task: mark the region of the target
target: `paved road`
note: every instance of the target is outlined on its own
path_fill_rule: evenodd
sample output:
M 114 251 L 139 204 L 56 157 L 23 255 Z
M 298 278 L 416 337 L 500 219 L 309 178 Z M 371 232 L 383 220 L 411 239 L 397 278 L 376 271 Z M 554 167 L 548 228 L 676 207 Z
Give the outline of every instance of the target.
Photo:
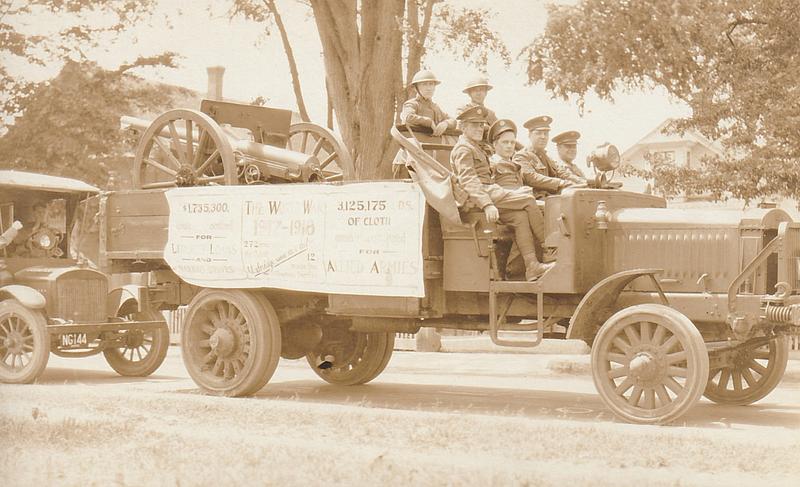
M 290 399 L 308 403 L 343 404 L 403 410 L 460 411 L 492 415 L 512 414 L 538 418 L 559 418 L 606 422 L 614 420 L 595 392 L 588 370 L 588 356 L 519 355 L 515 354 L 396 352 L 385 372 L 373 382 L 364 386 L 340 387 L 329 385 L 317 377 L 304 360 L 281 360 L 276 373 L 268 385 L 257 394 L 256 398 Z M 40 383 L 85 386 L 127 390 L 133 389 L 182 394 L 199 392 L 182 365 L 179 347 L 171 347 L 167 359 L 155 375 L 145 379 L 120 378 L 106 364 L 101 356 L 82 359 L 64 359 L 52 356 Z M 704 399 L 680 421 L 691 426 L 714 428 L 735 426 L 739 429 L 774 427 L 800 429 L 800 361 L 791 360 L 783 383 L 760 403 L 746 407 L 719 406 Z

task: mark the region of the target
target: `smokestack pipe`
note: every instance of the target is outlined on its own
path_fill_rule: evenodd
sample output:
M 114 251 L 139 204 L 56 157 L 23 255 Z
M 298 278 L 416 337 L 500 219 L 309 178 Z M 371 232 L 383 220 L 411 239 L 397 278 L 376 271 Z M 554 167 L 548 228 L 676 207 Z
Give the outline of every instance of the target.
M 225 67 L 223 66 L 213 66 L 207 67 L 208 81 L 207 98 L 213 100 L 222 100 L 223 78 Z

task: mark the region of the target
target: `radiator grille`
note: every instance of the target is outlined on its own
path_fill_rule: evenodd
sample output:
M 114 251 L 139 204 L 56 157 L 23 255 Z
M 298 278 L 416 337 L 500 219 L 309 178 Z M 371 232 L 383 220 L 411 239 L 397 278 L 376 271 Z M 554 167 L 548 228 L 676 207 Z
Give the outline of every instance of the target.
M 734 278 L 737 271 L 736 262 L 731 253 L 735 255 L 738 245 L 727 230 L 689 229 L 691 230 L 631 230 L 613 235 L 612 244 L 612 269 L 619 270 L 656 267 L 665 271 L 658 277 L 675 280 L 678 287 L 693 287 L 700 276 L 706 274 L 713 287 L 722 289 L 722 285 Z
M 106 306 L 107 284 L 105 279 L 88 279 L 84 278 L 62 278 L 58 280 L 57 289 L 58 305 L 57 316 L 64 319 L 82 323 L 93 322 L 106 322 Z

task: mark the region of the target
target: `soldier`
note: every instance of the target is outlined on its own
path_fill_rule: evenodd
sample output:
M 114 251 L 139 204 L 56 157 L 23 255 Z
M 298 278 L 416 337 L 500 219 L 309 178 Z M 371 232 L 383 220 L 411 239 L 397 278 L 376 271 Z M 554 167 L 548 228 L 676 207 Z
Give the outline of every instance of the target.
M 539 116 L 528 120 L 523 126 L 529 131 L 529 137 L 531 145 L 515 153 L 512 160 L 521 166 L 521 171 L 525 173 L 533 171 L 549 178 L 546 182 L 532 184 L 526 179 L 525 184 L 531 185 L 538 195 L 556 194 L 562 189 L 573 184 L 569 179 L 569 175 L 566 170 L 558 165 L 547 156 L 545 150 L 549 137 L 551 117 L 547 116 Z
M 487 114 L 487 123 L 490 125 L 497 121 L 497 117 L 493 111 L 484 106 L 484 102 L 489 90 L 493 89 L 487 78 L 482 76 L 479 76 L 469 81 L 466 87 L 461 91 L 470 97 L 470 101 L 460 108 L 459 107 L 458 114 L 469 108 L 476 106 L 484 108 Z
M 476 106 L 467 109 L 458 116 L 463 132 L 451 152 L 450 160 L 460 186 L 465 190 L 473 204 L 483 210 L 487 220 L 491 223 L 499 222 L 510 225 L 514 229 L 515 241 L 523 257 L 526 268 L 525 276 L 528 281 L 537 280 L 554 265 L 540 263 L 536 255 L 534 231 L 540 238 L 543 234 L 543 224 L 540 213 L 527 210 L 530 205 L 536 206 L 535 199 L 529 190 L 512 190 L 501 187 L 495 183 L 487 156 L 481 146 L 487 114 L 485 108 Z M 538 213 L 539 221 L 534 221 L 536 215 Z
M 561 165 L 570 173 L 570 180 L 577 184 L 586 184 L 587 178 L 581 169 L 574 163 L 577 153 L 577 141 L 580 137 L 580 133 L 576 131 L 567 131 L 559 134 L 552 139 L 556 146 Z
M 448 129 L 455 129 L 456 121 L 448 116 L 432 99 L 436 87 L 440 82 L 431 71 L 424 70 L 415 74 L 411 83 L 416 91 L 416 96 L 404 103 L 400 117 L 401 123 L 411 126 L 430 128 L 437 137 L 441 135 Z

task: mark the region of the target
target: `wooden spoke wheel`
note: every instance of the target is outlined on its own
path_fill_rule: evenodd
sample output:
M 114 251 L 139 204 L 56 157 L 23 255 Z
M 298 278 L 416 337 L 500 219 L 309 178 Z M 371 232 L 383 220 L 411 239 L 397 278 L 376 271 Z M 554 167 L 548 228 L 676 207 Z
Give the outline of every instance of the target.
M 316 156 L 319 161 L 324 181 L 332 181 L 353 180 L 355 176 L 354 165 L 350 153 L 338 136 L 325 127 L 309 122 L 304 122 L 291 125 L 286 149 Z
M 376 378 L 386 367 L 393 353 L 395 333 L 373 333 L 353 332 L 343 328 L 328 328 L 323 330 L 323 337 L 322 342 L 315 351 L 307 355 L 307 360 L 316 374 L 328 383 L 340 385 L 356 385 L 366 383 Z
M 600 329 L 594 341 L 591 354 L 593 380 L 602 399 L 615 415 L 629 422 L 644 424 L 658 424 L 673 421 L 682 415 L 698 401 L 703 392 L 708 377 L 709 363 L 707 351 L 702 336 L 690 320 L 678 311 L 659 304 L 643 304 L 629 307 L 613 314 Z
M 29 309 L 13 298 L 0 301 L 0 382 L 21 384 L 33 382 L 44 370 L 49 359 L 50 349 L 50 342 L 46 327 L 46 318 L 40 310 Z
M 141 189 L 166 188 L 178 186 L 193 186 L 215 184 L 234 185 L 238 180 L 236 164 L 233 150 L 227 136 L 215 121 L 207 115 L 195 110 L 179 109 L 168 111 L 157 117 L 145 131 L 138 144 L 134 160 L 133 177 L 134 187 Z
M 704 394 L 707 398 L 719 404 L 736 405 L 745 405 L 753 403 L 763 398 L 777 386 L 783 376 L 788 362 L 790 343 L 787 336 L 781 336 L 771 340 L 768 344 L 761 347 L 739 350 L 735 352 L 732 365 L 711 370 Z
M 124 331 L 122 339 L 125 346 L 104 349 L 103 353 L 108 364 L 121 376 L 142 377 L 151 375 L 163 363 L 168 350 L 170 338 L 168 327 L 162 315 L 153 309 L 141 312 L 120 316 L 129 321 L 163 321 L 162 325 L 155 329 L 145 331 L 133 329 Z
M 279 323 L 274 309 L 267 300 L 251 292 L 235 290 L 204 289 L 195 296 L 190 303 L 183 325 L 181 341 L 183 361 L 192 379 L 203 389 L 209 393 L 230 396 L 245 396 L 255 393 L 265 384 L 275 371 L 280 355 L 281 336 Z

